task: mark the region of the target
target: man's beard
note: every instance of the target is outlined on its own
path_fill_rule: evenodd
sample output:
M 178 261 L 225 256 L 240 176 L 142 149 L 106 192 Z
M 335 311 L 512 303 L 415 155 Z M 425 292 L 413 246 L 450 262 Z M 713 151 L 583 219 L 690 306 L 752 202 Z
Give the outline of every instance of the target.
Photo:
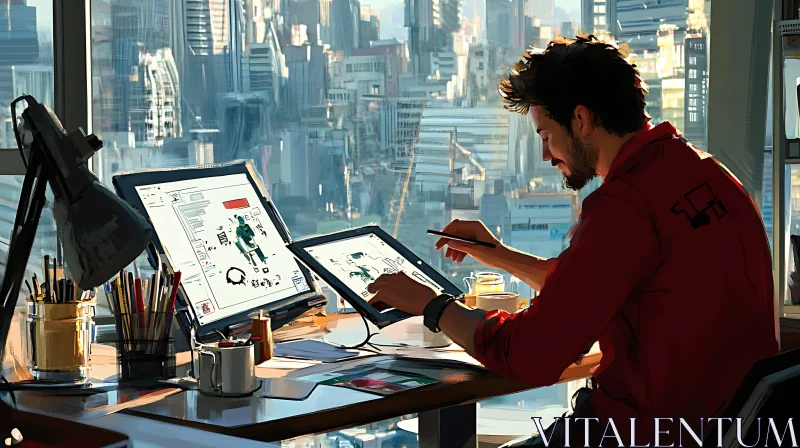
M 598 163 L 599 153 L 596 148 L 589 147 L 582 142 L 576 135 L 572 140 L 572 148 L 571 152 L 570 163 L 567 167 L 570 171 L 570 175 L 564 174 L 564 185 L 568 188 L 578 191 L 596 176 L 596 168 Z

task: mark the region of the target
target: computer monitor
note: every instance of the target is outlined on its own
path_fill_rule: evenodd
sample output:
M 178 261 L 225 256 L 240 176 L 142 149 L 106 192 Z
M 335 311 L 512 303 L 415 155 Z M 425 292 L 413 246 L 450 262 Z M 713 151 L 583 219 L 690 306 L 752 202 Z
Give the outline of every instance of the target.
M 216 338 L 217 331 L 224 332 L 247 321 L 249 314 L 263 309 L 273 317 L 273 329 L 313 307 L 324 306 L 325 300 L 319 293 L 311 275 L 305 267 L 298 263 L 286 246 L 291 240 L 288 230 L 249 163 L 244 162 L 219 166 L 145 171 L 114 176 L 113 182 L 118 194 L 144 215 L 152 224 L 155 231 L 154 243 L 160 254 L 164 254 L 172 270 L 183 273 L 178 298 L 178 319 L 185 331 L 193 327 L 199 341 Z

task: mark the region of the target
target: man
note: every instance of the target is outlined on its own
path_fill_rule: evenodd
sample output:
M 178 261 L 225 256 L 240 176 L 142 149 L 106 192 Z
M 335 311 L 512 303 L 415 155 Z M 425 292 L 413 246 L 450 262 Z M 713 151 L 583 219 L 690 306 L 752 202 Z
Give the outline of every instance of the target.
M 615 45 L 589 38 L 554 40 L 542 54 L 526 52 L 499 88 L 508 110 L 530 115 L 542 140 L 544 158 L 562 171 L 567 186 L 577 190 L 597 175 L 604 183 L 584 200 L 581 218 L 567 248 L 557 259 L 542 259 L 504 246 L 479 222 L 453 221 L 444 232 L 497 244 L 495 249 L 444 239 L 437 241 L 438 250 L 447 246 L 445 257 L 460 263 L 468 254 L 482 264 L 507 271 L 541 292 L 528 309 L 515 314 L 471 309 L 401 274 L 381 276 L 369 287 L 374 299 L 435 322 L 441 330 L 493 372 L 536 386 L 551 385 L 595 341 L 599 341 L 603 359 L 593 375 L 597 389 L 581 395 L 574 415 L 597 417 L 600 423 L 591 426 L 591 446 L 619 444 L 608 422 L 612 421 L 626 447 L 634 434 L 637 445 L 654 442 L 656 418 L 676 418 L 671 429 L 661 424 L 660 446 L 678 445 L 678 417 L 684 418 L 699 434 L 700 422 L 721 415 L 754 362 L 777 353 L 771 260 L 765 229 L 756 206 L 733 175 L 712 157 L 688 144 L 668 121 L 652 127 L 645 111 L 645 88 L 636 68 L 626 60 Z M 544 431 L 551 447 L 563 442 L 563 428 Z M 573 446 L 584 446 L 583 424 L 571 426 Z M 693 441 L 684 431 L 682 444 Z M 706 427 L 703 438 L 717 430 Z

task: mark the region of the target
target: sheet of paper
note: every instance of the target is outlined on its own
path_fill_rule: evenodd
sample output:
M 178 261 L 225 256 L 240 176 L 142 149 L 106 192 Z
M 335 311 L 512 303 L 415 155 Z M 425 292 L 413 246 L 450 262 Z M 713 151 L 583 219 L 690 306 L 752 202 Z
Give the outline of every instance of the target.
M 355 357 L 359 355 L 359 351 L 339 347 L 322 341 L 314 340 L 297 340 L 276 344 L 274 351 L 274 356 L 287 358 L 315 360 L 326 362 L 335 361 L 343 359 Z

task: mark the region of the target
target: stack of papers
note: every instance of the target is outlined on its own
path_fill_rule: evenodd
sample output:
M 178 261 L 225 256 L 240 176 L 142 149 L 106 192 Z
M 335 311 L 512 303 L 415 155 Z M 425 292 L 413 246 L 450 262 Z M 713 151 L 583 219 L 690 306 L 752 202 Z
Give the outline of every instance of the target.
M 276 344 L 274 349 L 273 356 L 293 359 L 314 360 L 324 362 L 331 362 L 358 356 L 360 352 L 356 350 L 345 349 L 319 340 L 305 340 L 303 339 Z

